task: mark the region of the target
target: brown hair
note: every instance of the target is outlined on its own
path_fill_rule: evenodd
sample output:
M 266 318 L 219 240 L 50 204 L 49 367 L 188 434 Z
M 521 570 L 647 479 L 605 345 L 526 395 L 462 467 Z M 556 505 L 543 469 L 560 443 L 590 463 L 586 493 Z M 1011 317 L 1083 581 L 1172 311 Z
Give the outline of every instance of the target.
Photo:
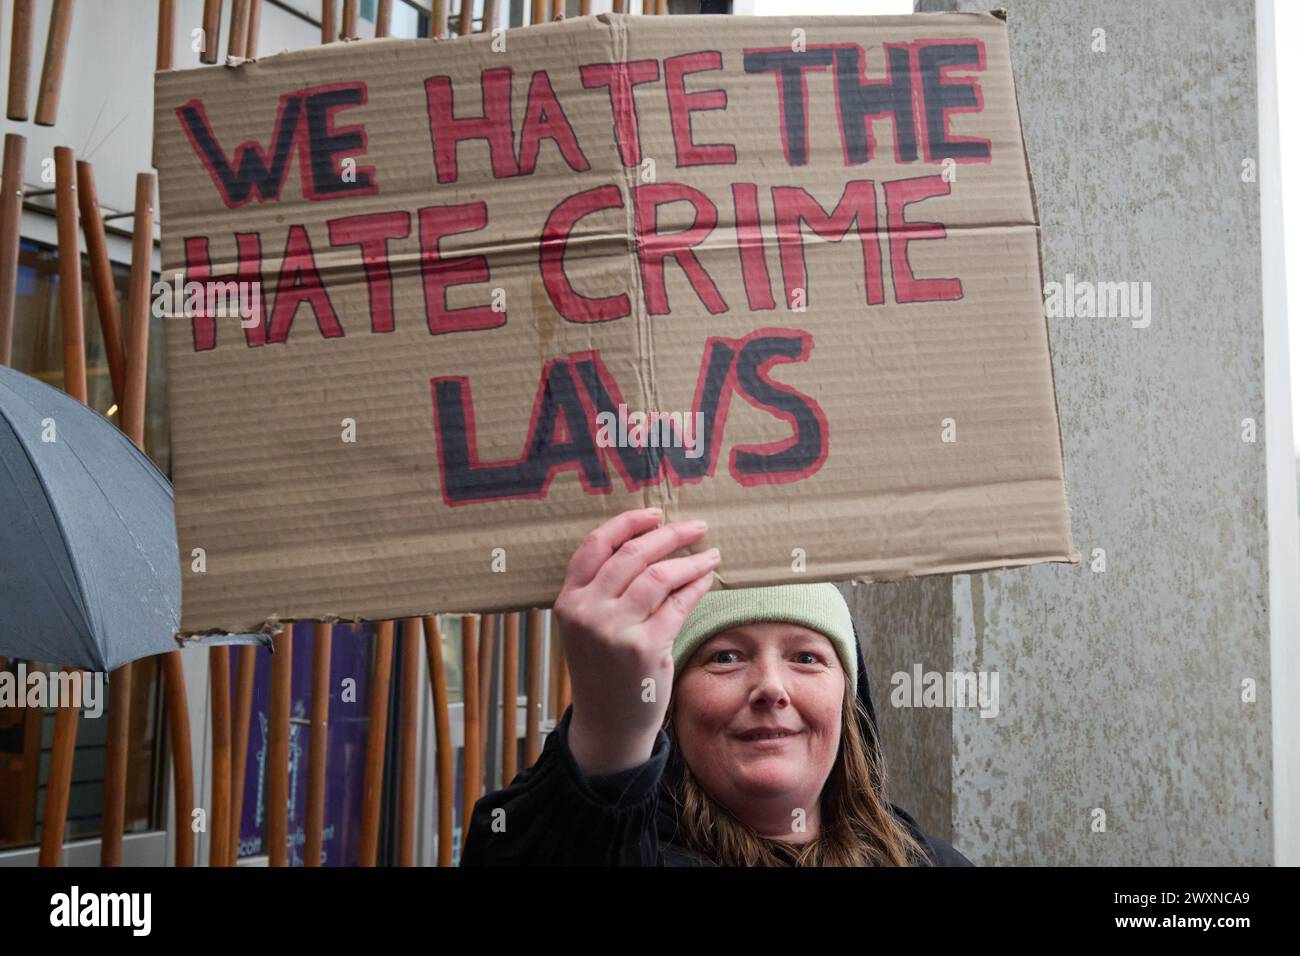
M 839 751 L 821 794 L 821 828 L 817 838 L 802 844 L 762 837 L 709 795 L 688 767 L 673 736 L 672 721 L 677 696 L 674 692 L 663 727 L 674 741 L 670 751 L 673 784 L 670 789 L 677 808 L 678 838 L 690 850 L 709 861 L 724 866 L 928 866 L 931 862 L 919 843 L 883 802 L 884 769 L 876 749 L 867 745 L 860 720 L 866 721 L 866 712 L 855 694 L 845 693 Z

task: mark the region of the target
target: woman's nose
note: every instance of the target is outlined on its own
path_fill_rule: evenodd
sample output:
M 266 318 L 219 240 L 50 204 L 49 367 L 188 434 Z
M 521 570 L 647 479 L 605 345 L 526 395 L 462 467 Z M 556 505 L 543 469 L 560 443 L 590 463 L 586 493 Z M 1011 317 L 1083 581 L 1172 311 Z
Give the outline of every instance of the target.
M 785 707 L 789 705 L 788 692 L 783 679 L 783 673 L 780 661 L 759 661 L 754 664 L 754 682 L 751 689 L 749 702 L 753 706 Z

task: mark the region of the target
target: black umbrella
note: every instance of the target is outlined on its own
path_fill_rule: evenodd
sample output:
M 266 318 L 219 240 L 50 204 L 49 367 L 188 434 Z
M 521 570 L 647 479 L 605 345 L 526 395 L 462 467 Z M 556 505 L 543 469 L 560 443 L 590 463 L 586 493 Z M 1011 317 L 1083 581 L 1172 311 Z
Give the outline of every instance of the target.
M 19 372 L 0 366 L 0 655 L 107 672 L 136 659 L 175 650 L 180 608 L 180 575 L 171 484 L 150 459 L 104 417 L 67 395 Z

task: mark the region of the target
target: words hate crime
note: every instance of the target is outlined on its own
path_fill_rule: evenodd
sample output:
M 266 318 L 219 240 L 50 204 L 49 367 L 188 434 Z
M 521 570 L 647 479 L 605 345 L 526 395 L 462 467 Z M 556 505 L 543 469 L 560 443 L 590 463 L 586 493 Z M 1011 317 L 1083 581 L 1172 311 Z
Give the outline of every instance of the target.
M 186 276 L 210 289 L 230 282 L 255 287 L 251 321 L 241 323 L 248 348 L 286 342 L 301 305 L 311 308 L 320 335 L 331 340 L 345 334 L 317 265 L 315 249 L 326 237 L 331 248 L 358 248 L 367 290 L 371 333 L 393 332 L 395 321 L 390 255 L 404 255 L 414 229 L 428 330 L 433 336 L 505 326 L 510 312 L 494 303 L 450 309 L 446 294 L 451 287 L 492 282 L 487 255 L 445 255 L 439 244 L 447 237 L 487 228 L 487 202 L 478 201 L 339 216 L 328 220 L 315 246 L 304 223 L 287 225 L 279 271 L 268 285 L 263 279 L 263 235 L 254 231 L 233 233 L 236 272 L 214 275 L 209 236 L 186 236 L 183 245 Z M 744 72 L 771 75 L 784 159 L 793 170 L 809 163 L 808 73 L 827 70 L 833 74 L 843 164 L 869 164 L 875 152 L 874 124 L 891 124 L 896 163 L 991 162 L 989 140 L 949 134 L 949 114 L 981 112 L 984 99 L 976 78 L 950 76 L 949 69 L 984 70 L 984 45 L 975 38 L 886 43 L 884 78 L 866 79 L 865 53 L 855 42 L 744 51 Z M 854 232 L 861 247 L 865 303 L 884 305 L 886 247 L 894 301 L 900 304 L 959 300 L 963 286 L 957 277 L 916 277 L 907 256 L 910 242 L 945 238 L 944 225 L 908 218 L 908 206 L 951 193 L 950 176 L 935 174 L 878 182 L 866 178 L 846 181 L 839 195 L 819 199 L 801 185 L 773 186 L 764 198 L 755 182 L 731 182 L 729 199 L 747 311 L 760 312 L 777 309 L 765 246 L 774 231 L 786 309 L 803 311 L 812 305 L 804 251 L 804 229 L 827 241 L 842 241 Z M 604 184 L 568 195 L 552 207 L 541 229 L 537 260 L 546 294 L 559 316 L 573 323 L 609 322 L 633 314 L 627 292 L 595 297 L 575 287 L 564 267 L 569 240 L 585 217 L 624 210 L 629 203 L 645 311 L 650 316 L 671 314 L 664 272 L 669 259 L 681 269 L 693 293 L 711 315 L 732 310 L 696 252 L 720 222 L 717 203 L 702 190 L 678 181 L 631 184 Z M 357 164 L 367 151 L 365 126 L 337 126 L 337 113 L 367 103 L 365 82 L 345 82 L 283 94 L 267 146 L 245 141 L 231 152 L 222 145 L 199 98 L 175 108 L 178 120 L 227 208 L 280 200 L 296 151 L 304 199 L 319 202 L 377 194 L 381 187 L 375 167 Z M 592 168 L 545 69 L 533 71 L 517 136 L 513 121 L 514 68 L 503 66 L 481 70 L 474 114 L 458 97 L 450 76 L 430 76 L 424 83 L 436 181 L 441 185 L 459 182 L 462 145 L 484 142 L 492 177 L 499 180 L 531 175 L 546 142 L 575 173 Z M 663 84 L 677 168 L 739 164 L 735 144 L 694 142 L 691 114 L 728 108 L 725 89 L 686 90 L 686 76 L 723 69 L 721 52 L 706 50 L 666 58 L 580 65 L 581 86 L 608 99 L 615 142 L 624 167 L 639 167 L 643 158 L 636 110 L 637 86 Z M 218 312 L 208 299 L 170 309 L 190 318 L 195 352 L 216 349 Z M 807 333 L 779 329 L 771 342 L 754 347 L 765 365 L 796 344 L 785 360 L 806 358 L 811 344 Z M 465 500 L 540 495 L 536 480 L 510 481 L 487 496 L 476 479 Z M 787 449 L 825 445 L 825 435 L 784 443 L 780 459 L 787 481 L 807 473 L 814 460 L 792 461 Z M 691 207 L 691 225 L 668 233 L 659 229 L 659 208 L 675 202 Z M 466 475 L 473 471 L 472 448 L 466 448 Z M 733 340 L 728 351 L 741 356 L 742 344 Z M 886 223 L 877 216 L 882 196 Z

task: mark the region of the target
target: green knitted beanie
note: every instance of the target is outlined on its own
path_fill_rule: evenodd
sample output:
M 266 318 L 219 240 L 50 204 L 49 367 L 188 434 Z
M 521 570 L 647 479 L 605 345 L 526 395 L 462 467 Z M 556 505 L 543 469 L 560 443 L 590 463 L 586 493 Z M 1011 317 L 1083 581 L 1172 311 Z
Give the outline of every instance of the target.
M 824 634 L 834 646 L 849 677 L 848 693 L 856 693 L 857 677 L 857 651 L 851 615 L 843 597 L 833 584 L 822 583 L 753 588 L 716 590 L 706 593 L 684 623 L 674 642 L 673 653 L 675 670 L 680 671 L 701 644 L 717 633 L 740 624 L 759 622 L 785 622 L 804 626 Z

